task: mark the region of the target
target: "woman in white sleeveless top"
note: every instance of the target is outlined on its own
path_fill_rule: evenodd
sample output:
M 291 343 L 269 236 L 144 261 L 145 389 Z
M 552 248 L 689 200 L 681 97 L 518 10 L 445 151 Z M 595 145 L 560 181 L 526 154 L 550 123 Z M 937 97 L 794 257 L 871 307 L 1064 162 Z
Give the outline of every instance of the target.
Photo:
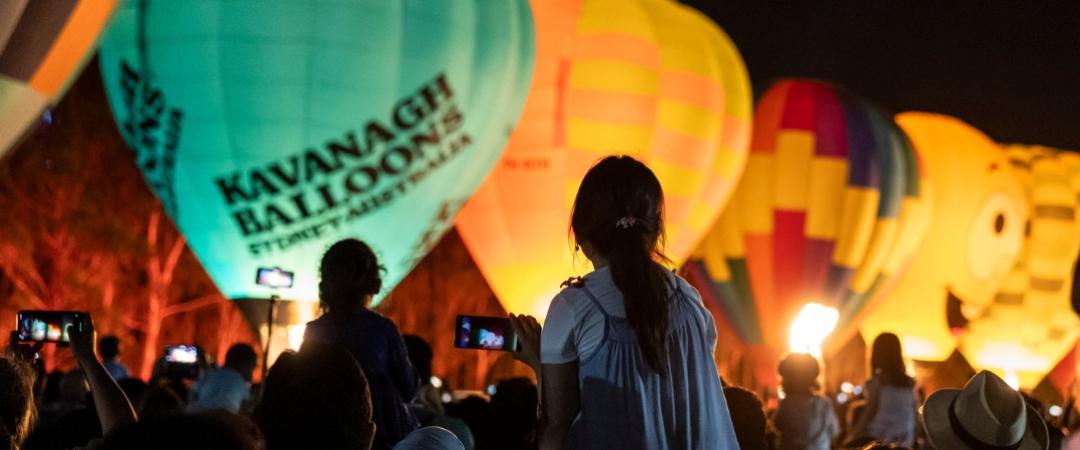
M 661 264 L 665 260 L 658 247 L 663 234 L 663 195 L 658 179 L 644 164 L 630 157 L 607 157 L 588 171 L 578 191 L 571 219 L 573 237 L 597 270 L 572 283 L 552 300 L 543 331 L 532 317 L 512 317 L 522 347 L 517 356 L 536 370 L 541 386 L 540 449 L 739 449 L 712 354 L 717 341 L 714 324 L 697 291 Z

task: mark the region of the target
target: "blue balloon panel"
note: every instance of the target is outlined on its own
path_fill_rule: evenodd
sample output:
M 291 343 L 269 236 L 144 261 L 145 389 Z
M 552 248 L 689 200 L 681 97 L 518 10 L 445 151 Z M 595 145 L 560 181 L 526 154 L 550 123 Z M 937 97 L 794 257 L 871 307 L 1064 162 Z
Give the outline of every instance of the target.
M 152 0 L 129 2 L 118 10 L 101 50 L 101 68 L 112 111 L 146 179 L 222 292 L 230 298 L 265 297 L 272 291 L 255 283 L 257 267 L 277 267 L 296 272 L 295 286 L 278 291 L 284 299 L 317 300 L 317 268 L 322 253 L 335 241 L 354 236 L 372 244 L 385 268 L 384 293 L 399 282 L 453 222 L 453 217 L 496 162 L 520 113 L 529 88 L 534 54 L 533 21 L 526 0 L 278 0 L 272 1 Z

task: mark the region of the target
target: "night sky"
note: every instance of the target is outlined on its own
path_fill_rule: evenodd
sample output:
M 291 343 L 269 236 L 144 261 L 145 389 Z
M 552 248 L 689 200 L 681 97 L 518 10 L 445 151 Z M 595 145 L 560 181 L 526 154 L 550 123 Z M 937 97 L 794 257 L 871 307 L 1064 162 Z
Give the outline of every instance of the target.
M 1039 144 L 1080 151 L 1080 0 L 1004 0 L 964 1 L 878 0 L 846 1 L 682 0 L 713 18 L 732 38 L 745 59 L 757 94 L 775 78 L 798 76 L 834 81 L 893 112 L 917 110 L 945 113 L 967 121 L 1000 142 Z

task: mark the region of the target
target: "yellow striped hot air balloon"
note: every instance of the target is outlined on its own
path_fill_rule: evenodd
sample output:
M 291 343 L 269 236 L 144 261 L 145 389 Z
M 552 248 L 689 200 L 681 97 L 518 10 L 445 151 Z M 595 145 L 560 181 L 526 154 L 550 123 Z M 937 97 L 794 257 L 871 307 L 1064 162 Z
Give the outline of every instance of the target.
M 116 0 L 47 1 L 37 0 L 5 0 L 0 3 L 0 157 L 11 148 L 27 128 L 34 123 L 48 105 L 59 100 L 92 51 L 98 37 L 116 5 Z
M 745 161 L 750 122 L 751 92 L 743 62 L 730 40 L 718 27 L 697 11 L 668 0 L 566 0 L 533 2 L 537 53 L 532 87 L 522 117 L 500 162 L 457 217 L 457 226 L 468 249 L 501 302 L 509 311 L 544 316 L 549 302 L 567 277 L 588 271 L 585 259 L 573 257 L 567 234 L 571 206 L 577 187 L 588 168 L 605 155 L 620 153 L 643 159 L 655 172 L 663 185 L 668 227 L 667 254 L 678 263 L 685 259 L 715 218 L 732 189 Z
M 969 323 L 961 336 L 960 349 L 974 368 L 991 370 L 1005 377 L 1015 377 L 1022 388 L 1033 389 L 1073 349 L 1080 334 L 1080 320 L 1073 312 L 1070 299 L 1073 271 L 1080 245 L 1080 179 L 1080 155 L 1042 147 L 1012 146 L 1007 149 L 1012 165 L 1020 175 L 1030 206 L 1023 247 L 1018 260 L 995 294 L 993 302 Z
M 955 118 L 927 113 L 902 113 L 895 119 L 911 140 L 922 162 L 932 187 L 930 218 L 928 230 L 908 268 L 893 290 L 859 323 L 864 339 L 869 342 L 882 332 L 893 332 L 902 339 L 906 355 L 916 360 L 939 361 L 946 359 L 957 348 L 954 334 L 967 318 L 973 317 L 989 304 L 997 287 L 1012 268 L 1020 252 L 1028 209 L 1021 184 L 1004 151 L 981 132 Z
M 919 161 L 906 138 L 893 121 L 862 100 L 822 82 L 786 79 L 773 85 L 762 97 L 756 109 L 750 156 L 745 173 L 732 200 L 685 270 L 709 301 L 716 301 L 745 343 L 765 346 L 774 356 L 788 349 L 788 329 L 801 309 L 810 302 L 839 309 L 839 333 L 853 333 L 852 321 L 875 294 L 886 289 L 913 253 L 926 228 L 927 188 L 921 177 Z

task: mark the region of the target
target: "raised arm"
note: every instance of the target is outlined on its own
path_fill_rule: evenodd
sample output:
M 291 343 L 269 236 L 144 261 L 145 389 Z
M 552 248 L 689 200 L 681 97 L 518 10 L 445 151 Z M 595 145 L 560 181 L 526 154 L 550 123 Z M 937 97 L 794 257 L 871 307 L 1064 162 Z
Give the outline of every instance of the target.
M 108 373 L 97 357 L 96 348 L 96 334 L 90 317 L 85 317 L 79 324 L 69 325 L 68 329 L 73 353 L 78 363 L 84 372 L 91 389 L 96 411 L 101 423 L 103 434 L 107 435 L 119 428 L 137 421 L 136 414 L 129 400 L 116 382 Z

